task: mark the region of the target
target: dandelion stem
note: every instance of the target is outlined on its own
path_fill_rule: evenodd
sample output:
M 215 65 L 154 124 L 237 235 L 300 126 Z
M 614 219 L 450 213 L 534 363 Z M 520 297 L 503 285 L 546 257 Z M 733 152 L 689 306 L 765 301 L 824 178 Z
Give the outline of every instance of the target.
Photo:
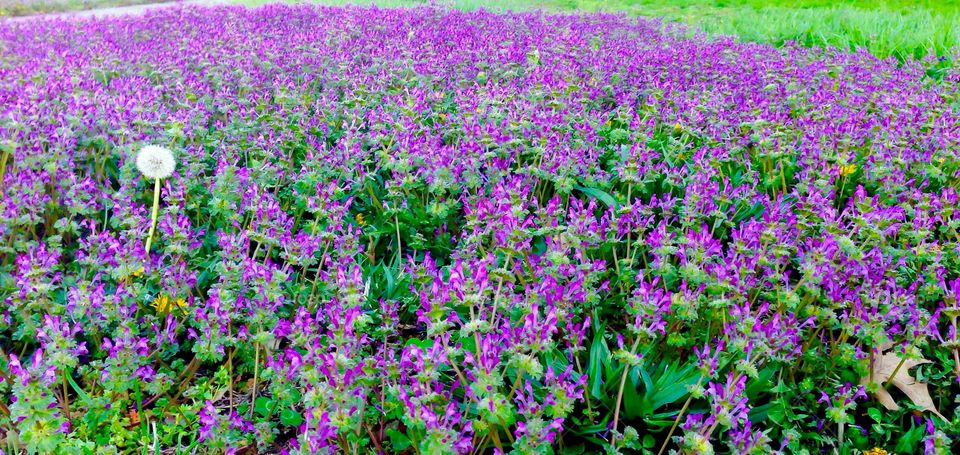
M 160 188 L 160 178 L 156 178 L 155 180 L 153 204 L 151 218 L 151 225 L 146 242 L 145 248 L 146 254 L 149 254 L 153 235 L 154 235 L 158 217 Z

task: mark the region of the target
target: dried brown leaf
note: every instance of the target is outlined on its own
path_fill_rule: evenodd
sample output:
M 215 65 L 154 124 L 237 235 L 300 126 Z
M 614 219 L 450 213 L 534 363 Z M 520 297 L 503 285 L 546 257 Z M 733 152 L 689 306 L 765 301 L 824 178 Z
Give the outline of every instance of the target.
M 909 374 L 911 368 L 923 364 L 932 362 L 925 359 L 909 359 L 903 360 L 892 350 L 886 351 L 892 345 L 885 345 L 880 347 L 881 354 L 874 359 L 872 380 L 880 386 L 874 396 L 887 410 L 896 410 L 900 409 L 890 393 L 884 388 L 884 384 L 888 381 L 900 390 L 916 405 L 920 408 L 929 411 L 946 420 L 943 415 L 939 413 L 929 393 L 927 384 L 919 382 Z M 871 376 L 861 378 L 861 384 L 866 385 L 871 381 Z M 903 364 L 897 369 L 902 360 Z

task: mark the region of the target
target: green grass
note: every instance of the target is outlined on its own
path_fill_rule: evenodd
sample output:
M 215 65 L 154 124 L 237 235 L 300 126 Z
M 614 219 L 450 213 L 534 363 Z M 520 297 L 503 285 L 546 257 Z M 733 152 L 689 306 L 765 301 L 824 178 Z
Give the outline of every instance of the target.
M 743 40 L 780 45 L 788 41 L 794 41 L 807 46 L 832 46 L 849 50 L 863 48 L 880 57 L 895 57 L 902 60 L 908 57 L 920 58 L 930 53 L 956 60 L 960 42 L 960 0 L 920 1 L 892 0 L 880 2 L 861 0 L 794 0 L 789 7 L 781 6 L 787 2 L 763 0 L 446 0 L 455 8 L 471 10 L 483 7 L 492 10 L 523 10 L 537 8 L 555 11 L 619 11 L 634 15 L 662 17 L 691 24 L 711 34 L 733 35 Z M 428 0 L 314 0 L 326 4 L 375 4 L 387 7 L 400 7 L 426 4 Z M 270 0 L 234 0 L 249 5 L 270 3 Z
M 880 57 L 894 56 L 902 60 L 910 56 L 918 59 L 931 52 L 939 56 L 953 57 L 960 46 L 960 0 L 871 2 L 859 0 L 834 1 L 820 0 L 797 0 L 793 2 L 782 2 L 758 0 L 614 0 L 610 1 L 586 0 L 556 0 L 576 3 L 578 8 L 589 10 L 614 8 L 634 14 L 652 16 L 660 16 L 693 24 L 709 33 L 733 35 L 747 41 L 769 43 L 780 45 L 790 40 L 809 46 L 831 46 L 852 50 L 862 47 Z
M 787 41 L 795 41 L 806 46 L 822 46 L 826 45 L 852 50 L 863 47 L 873 54 L 882 57 L 893 56 L 901 60 L 909 57 L 920 58 L 930 53 L 954 58 L 960 43 L 960 15 L 938 14 L 932 10 L 922 9 L 909 11 L 875 10 L 833 7 L 829 8 L 799 9 L 782 8 L 742 9 L 728 16 L 701 17 L 689 20 L 708 32 L 733 35 L 748 41 L 781 44 Z

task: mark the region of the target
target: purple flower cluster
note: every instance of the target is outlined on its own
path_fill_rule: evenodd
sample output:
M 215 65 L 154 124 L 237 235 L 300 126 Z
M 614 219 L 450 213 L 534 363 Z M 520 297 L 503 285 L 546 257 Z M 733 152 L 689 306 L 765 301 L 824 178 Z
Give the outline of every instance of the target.
M 921 435 L 930 454 L 949 446 L 960 421 L 949 408 L 960 391 L 957 324 L 960 287 L 960 96 L 955 77 L 926 79 L 922 64 L 825 49 L 783 48 L 700 37 L 679 26 L 618 15 L 464 12 L 437 7 L 394 9 L 273 5 L 260 8 L 178 8 L 110 19 L 0 22 L 0 371 L 4 380 L 0 423 L 27 451 L 48 453 L 102 446 L 275 450 L 287 453 L 551 453 L 561 447 L 613 452 L 659 446 L 690 453 L 836 450 L 846 443 L 844 425 L 863 424 L 867 388 L 835 387 L 873 377 L 874 358 L 891 343 L 936 361 L 923 366 L 939 416 L 928 415 Z M 137 172 L 136 152 L 149 143 L 173 149 L 177 170 L 158 184 L 161 202 L 153 249 L 146 250 L 154 183 Z M 904 399 L 884 431 L 912 434 L 912 406 Z

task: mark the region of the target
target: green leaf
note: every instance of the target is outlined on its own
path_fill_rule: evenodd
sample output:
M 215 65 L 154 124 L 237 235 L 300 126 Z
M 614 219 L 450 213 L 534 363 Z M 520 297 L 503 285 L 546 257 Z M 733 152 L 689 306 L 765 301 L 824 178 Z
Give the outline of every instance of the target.
M 434 339 L 421 340 L 416 338 L 410 338 L 405 342 L 405 346 L 415 345 L 423 350 L 427 350 L 434 346 Z
M 774 407 L 769 410 L 767 415 L 770 420 L 778 425 L 783 425 L 785 420 L 785 411 L 783 405 L 778 403 L 778 407 Z
M 303 418 L 301 414 L 295 410 L 291 408 L 287 408 L 282 410 L 280 414 L 280 420 L 281 424 L 288 426 L 297 427 L 302 424 Z
M 655 388 L 647 370 L 642 366 L 639 369 L 639 371 L 647 394 L 652 393 L 655 389 Z
M 882 412 L 877 408 L 870 408 L 867 410 L 867 414 L 874 420 L 879 423 L 882 421 Z
M 615 210 L 619 209 L 619 205 L 615 198 L 608 193 L 596 188 L 590 188 L 579 186 L 575 186 L 574 188 L 580 191 L 589 196 L 599 200 L 609 207 L 615 208 Z
M 610 352 L 603 337 L 604 328 L 601 324 L 591 344 L 590 355 L 587 368 L 589 377 L 590 395 L 600 400 L 602 397 L 603 371 L 604 365 L 609 363 Z
M 749 381 L 745 389 L 745 393 L 749 398 L 753 398 L 762 393 L 765 393 L 771 389 L 771 378 L 775 375 L 778 370 L 778 368 L 768 367 L 759 371 L 757 378 L 752 381 Z
M 392 447 L 395 451 L 401 451 L 411 446 L 411 441 L 409 437 L 404 433 L 392 428 L 388 428 L 386 431 L 388 438 L 389 436 Z
M 584 435 L 602 433 L 609 431 L 609 420 L 612 414 L 608 414 L 603 420 L 592 425 L 582 425 L 572 430 L 575 434 Z
M 637 391 L 637 387 L 628 385 L 624 388 L 623 395 L 623 415 L 627 418 L 635 418 L 644 415 L 652 414 L 653 410 L 649 400 L 646 395 L 640 395 Z
M 925 429 L 921 427 L 914 426 L 901 437 L 894 449 L 896 453 L 910 454 L 915 453 L 915 449 L 923 437 Z
M 659 365 L 651 373 L 657 375 L 652 388 L 648 393 L 654 411 L 665 405 L 678 402 L 688 395 L 688 386 L 696 383 L 699 378 L 699 374 L 692 364 L 681 367 L 678 360 L 671 363 L 661 363 L 663 370 L 658 374 Z
M 656 442 L 656 440 L 652 435 L 648 434 L 646 434 L 643 438 L 642 443 L 642 447 L 648 449 L 653 448 Z
M 264 417 L 268 417 L 273 407 L 273 401 L 266 397 L 261 396 L 256 399 L 254 406 L 254 411 Z
M 393 298 L 393 295 L 396 288 L 396 280 L 390 267 L 383 267 L 384 273 L 386 280 L 386 286 L 385 293 L 387 298 Z
M 774 405 L 773 403 L 767 403 L 765 404 L 756 406 L 751 409 L 749 413 L 749 419 L 753 422 L 762 422 L 768 419 L 769 414 Z
M 91 397 L 75 382 L 71 375 L 66 375 L 66 377 L 71 386 L 74 390 L 84 401 L 89 403 L 91 401 Z

